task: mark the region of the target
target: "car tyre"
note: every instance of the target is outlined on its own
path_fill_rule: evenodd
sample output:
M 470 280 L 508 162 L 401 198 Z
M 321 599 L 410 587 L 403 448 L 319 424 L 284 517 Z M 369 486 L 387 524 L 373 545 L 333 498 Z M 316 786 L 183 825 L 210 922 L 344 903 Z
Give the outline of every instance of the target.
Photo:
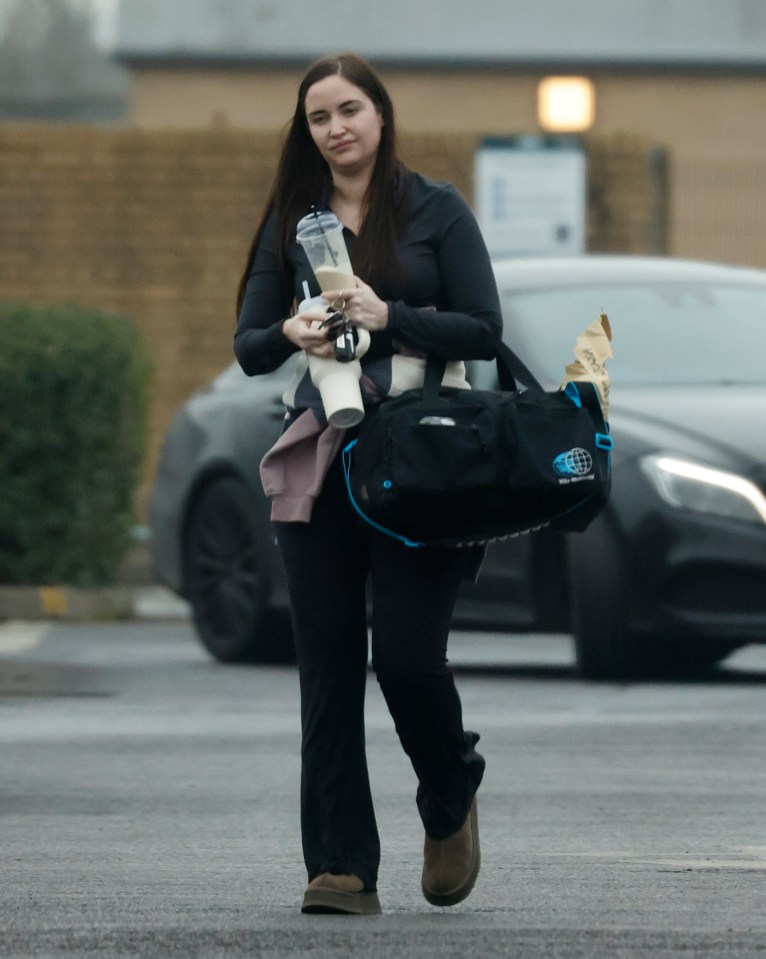
M 651 671 L 649 649 L 629 628 L 625 585 L 627 581 L 624 559 L 619 549 L 616 536 L 606 515 L 601 513 L 586 531 L 568 536 L 569 598 L 577 668 L 582 677 L 594 680 L 627 680 L 641 677 Z
M 195 495 L 186 522 L 184 542 L 184 594 L 190 604 L 196 631 L 205 648 L 219 661 L 230 663 L 290 661 L 294 653 L 286 613 L 270 609 L 271 579 L 264 523 L 260 522 L 253 494 L 243 481 L 233 475 L 222 475 L 211 479 Z
M 729 643 L 725 641 L 709 642 L 702 640 L 694 640 L 680 641 L 676 640 L 663 647 L 665 655 L 661 663 L 666 667 L 663 671 L 664 675 L 671 677 L 687 677 L 709 672 L 711 668 L 716 666 L 742 645 L 738 643 Z

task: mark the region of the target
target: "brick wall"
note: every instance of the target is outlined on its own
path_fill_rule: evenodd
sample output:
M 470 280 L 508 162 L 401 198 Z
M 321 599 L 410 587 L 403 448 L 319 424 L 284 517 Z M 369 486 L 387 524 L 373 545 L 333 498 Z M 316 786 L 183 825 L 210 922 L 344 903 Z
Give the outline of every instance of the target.
M 71 301 L 131 316 L 149 340 L 155 368 L 150 419 L 150 440 L 141 503 L 145 498 L 163 436 L 174 410 L 198 387 L 232 360 L 233 300 L 249 242 L 272 179 L 278 150 L 278 134 L 226 131 L 179 132 L 23 126 L 0 126 L 0 298 L 52 303 Z M 618 137 L 589 141 L 590 181 L 589 247 L 594 250 L 648 251 L 657 240 L 657 219 L 652 198 L 653 171 L 647 144 L 638 138 Z M 475 139 L 471 136 L 426 134 L 403 139 L 403 156 L 415 169 L 453 182 L 470 201 L 472 194 Z

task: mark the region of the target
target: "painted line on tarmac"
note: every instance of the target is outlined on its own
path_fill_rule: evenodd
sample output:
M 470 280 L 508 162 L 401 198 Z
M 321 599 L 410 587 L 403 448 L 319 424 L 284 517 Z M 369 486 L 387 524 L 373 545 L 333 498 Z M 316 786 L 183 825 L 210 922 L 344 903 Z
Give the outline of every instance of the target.
M 11 621 L 0 624 L 0 654 L 15 654 L 27 652 L 38 647 L 51 629 L 50 624 L 43 622 Z
M 726 853 L 703 855 L 690 853 L 685 855 L 651 857 L 640 853 L 612 850 L 593 850 L 578 852 L 551 852 L 548 856 L 561 859 L 576 858 L 595 861 L 608 859 L 614 863 L 631 864 L 662 867 L 662 871 L 688 871 L 709 870 L 766 871 L 766 847 L 758 846 L 735 847 Z

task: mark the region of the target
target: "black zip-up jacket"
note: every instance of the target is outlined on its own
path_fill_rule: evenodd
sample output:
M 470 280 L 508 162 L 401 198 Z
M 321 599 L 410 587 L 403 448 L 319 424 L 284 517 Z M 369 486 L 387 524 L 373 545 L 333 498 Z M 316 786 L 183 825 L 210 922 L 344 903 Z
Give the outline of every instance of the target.
M 503 328 L 498 293 L 487 249 L 472 211 L 453 185 L 432 180 L 411 172 L 407 192 L 409 215 L 397 246 L 404 275 L 403 286 L 384 283 L 374 292 L 389 304 L 389 326 L 371 335 L 371 346 L 361 365 L 397 352 L 395 341 L 416 351 L 433 352 L 447 360 L 491 359 L 494 355 L 492 344 Z M 282 332 L 281 323 L 292 311 L 293 299 L 304 299 L 303 282 L 308 282 L 312 296 L 321 293 L 302 248 L 295 240 L 288 249 L 289 277 L 282 276 L 275 237 L 275 215 L 268 220 L 252 266 L 234 340 L 235 353 L 244 371 L 250 376 L 273 371 L 298 349 Z M 353 261 L 355 235 L 345 227 L 344 236 Z

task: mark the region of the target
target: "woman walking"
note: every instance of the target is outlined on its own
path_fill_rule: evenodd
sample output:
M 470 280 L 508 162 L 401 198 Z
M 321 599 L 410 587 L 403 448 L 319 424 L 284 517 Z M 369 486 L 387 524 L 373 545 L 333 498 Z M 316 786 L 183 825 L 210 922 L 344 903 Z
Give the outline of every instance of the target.
M 473 887 L 481 864 L 475 796 L 486 764 L 476 749 L 478 734 L 464 730 L 460 698 L 446 660 L 450 622 L 461 580 L 475 577 L 482 555 L 474 549 L 411 549 L 358 523 L 346 495 L 339 454 L 343 433 L 326 424 L 304 365 L 286 395 L 287 415 L 280 444 L 300 454 L 282 466 L 282 486 L 272 489 L 272 516 L 288 582 L 300 681 L 302 722 L 301 830 L 308 881 L 302 911 L 368 914 L 381 911 L 376 890 L 380 849 L 365 752 L 364 703 L 368 655 L 366 584 L 370 580 L 372 664 L 401 742 L 418 778 L 416 802 L 425 831 L 422 891 L 429 903 L 446 907 L 464 900 Z M 355 54 L 343 54 L 316 61 L 303 78 L 271 195 L 257 230 L 240 286 L 235 351 L 244 372 L 254 376 L 274 370 L 295 352 L 332 357 L 334 343 L 316 321 L 327 314 L 319 307 L 296 314 L 293 303 L 320 291 L 295 234 L 298 221 L 313 209 L 332 212 L 341 220 L 355 275 L 353 287 L 323 292 L 328 302 L 341 297 L 349 323 L 370 333 L 370 346 L 362 360 L 363 382 L 369 401 L 386 401 L 416 369 L 421 381 L 427 352 L 448 360 L 444 384 L 467 387 L 463 360 L 494 357 L 493 341 L 502 329 L 498 295 L 486 249 L 471 210 L 453 187 L 407 170 L 397 156 L 394 113 L 390 97 L 371 67 Z

